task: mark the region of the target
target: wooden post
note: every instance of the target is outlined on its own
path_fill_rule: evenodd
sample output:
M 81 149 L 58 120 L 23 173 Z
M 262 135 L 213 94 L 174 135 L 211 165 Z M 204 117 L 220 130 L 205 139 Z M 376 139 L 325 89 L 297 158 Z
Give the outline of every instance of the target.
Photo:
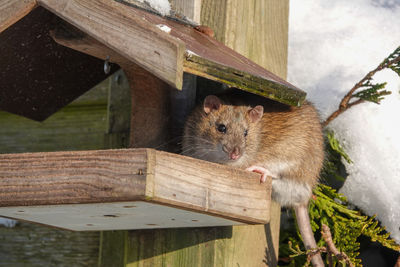
M 221 1 L 203 0 L 201 14 L 201 24 L 206 25 L 214 29 L 216 38 L 228 46 L 284 79 L 286 78 L 287 72 L 288 23 L 289 1 L 259 0 L 251 0 L 247 1 L 235 0 L 225 0 Z M 269 224 L 262 226 L 233 227 L 233 237 L 231 242 L 235 242 L 235 259 L 234 263 L 243 266 L 260 266 L 262 262 L 269 266 L 277 266 L 279 239 L 280 217 L 280 207 L 277 203 L 273 203 L 271 210 L 271 220 Z

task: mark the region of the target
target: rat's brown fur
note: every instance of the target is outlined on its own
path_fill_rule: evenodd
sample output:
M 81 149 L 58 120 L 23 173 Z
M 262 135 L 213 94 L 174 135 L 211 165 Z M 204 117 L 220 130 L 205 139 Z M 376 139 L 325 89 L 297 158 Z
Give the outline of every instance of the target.
M 298 224 L 306 249 L 313 249 L 317 247 L 309 221 L 307 205 L 312 193 L 312 189 L 317 182 L 324 158 L 323 145 L 323 136 L 318 115 L 314 107 L 308 101 L 299 107 L 291 107 L 256 96 L 237 91 L 223 95 L 218 98 L 214 96 L 207 97 L 202 105 L 197 106 L 188 118 L 185 125 L 183 141 L 183 154 L 210 161 L 235 166 L 245 169 L 256 166 L 265 169 L 272 178 L 272 198 L 283 206 L 294 207 Z M 311 259 L 313 266 L 325 266 L 318 252 Z M 218 128 L 221 124 L 226 126 L 226 131 L 221 132 Z M 231 156 L 239 153 L 239 157 Z M 263 110 L 263 115 L 258 111 Z M 247 130 L 247 136 L 243 133 Z
M 222 105 L 207 114 L 204 110 L 204 106 L 199 104 L 186 121 L 183 142 L 183 154 L 210 161 L 239 167 L 244 169 L 254 165 L 259 165 L 273 172 L 277 179 L 273 180 L 273 198 L 285 206 L 292 206 L 307 203 L 311 195 L 311 189 L 317 183 L 324 156 L 322 131 L 318 115 L 315 109 L 310 103 L 306 102 L 301 107 L 291 107 L 259 97 L 240 92 L 235 92 L 220 96 Z M 265 108 L 261 120 L 253 123 L 249 117 L 248 111 L 257 105 L 261 105 Z M 226 146 L 227 150 L 231 151 L 235 146 L 240 148 L 241 157 L 236 160 L 231 160 L 228 153 L 222 152 L 222 146 Z M 216 130 L 219 124 L 225 124 L 228 131 L 224 134 Z M 297 193 L 287 188 L 289 182 L 293 185 L 291 189 L 299 189 Z M 274 182 L 276 189 L 280 186 L 286 190 L 279 190 L 274 190 Z M 244 137 L 243 132 L 248 129 L 248 136 Z

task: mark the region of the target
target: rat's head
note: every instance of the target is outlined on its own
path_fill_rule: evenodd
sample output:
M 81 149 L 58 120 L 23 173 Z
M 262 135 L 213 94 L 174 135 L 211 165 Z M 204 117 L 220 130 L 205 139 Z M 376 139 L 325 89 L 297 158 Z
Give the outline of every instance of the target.
M 252 107 L 241 105 L 233 105 L 225 103 L 218 96 L 210 95 L 205 98 L 202 106 L 197 109 L 188 120 L 185 126 L 184 147 L 183 145 L 184 154 L 209 161 L 232 165 L 242 165 L 246 164 L 247 152 L 253 153 L 257 146 L 259 141 L 259 122 L 263 114 L 263 106 Z

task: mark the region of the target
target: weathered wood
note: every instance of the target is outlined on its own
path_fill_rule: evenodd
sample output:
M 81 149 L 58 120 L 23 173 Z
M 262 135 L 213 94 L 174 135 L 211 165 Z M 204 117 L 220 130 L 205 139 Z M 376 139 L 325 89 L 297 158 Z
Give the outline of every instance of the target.
M 301 104 L 304 100 L 306 94 L 280 77 L 266 70 L 240 54 L 216 41 L 216 40 L 195 30 L 191 27 L 132 7 L 127 8 L 134 10 L 136 16 L 143 18 L 149 25 L 167 25 L 171 30 L 170 35 L 180 40 L 185 44 L 186 50 L 185 56 L 183 62 L 183 71 L 210 79 L 225 83 L 229 86 L 235 87 L 270 98 L 283 103 L 296 106 Z M 109 55 L 111 61 L 120 64 L 121 66 L 130 64 L 129 59 L 124 57 L 123 51 L 109 49 L 103 44 L 81 34 L 75 34 L 75 38 L 71 38 L 71 35 L 59 36 L 56 33 L 55 40 L 59 43 L 72 48 L 95 56 L 99 58 L 104 58 Z
M 226 0 L 220 1 L 206 0 L 202 0 L 202 11 L 201 24 L 206 25 L 214 29 L 216 38 L 224 44 L 269 70 L 280 77 L 285 78 L 287 74 L 288 21 L 287 17 L 289 10 L 289 1 L 267 1 L 251 0 L 247 1 L 235 0 Z
M 108 98 L 108 110 L 107 123 L 108 127 L 105 139 L 105 143 L 107 148 L 124 148 L 128 147 L 129 143 L 130 127 L 131 107 L 130 88 L 127 77 L 122 70 L 117 71 L 110 80 L 109 78 L 109 84 L 110 88 Z
M 89 151 L 80 151 L 10 154 L 0 154 L 0 181 L 1 185 L 0 194 L 0 206 L 26 206 L 60 204 L 85 203 L 131 200 L 140 199 L 140 196 L 144 197 L 145 187 L 146 187 L 145 176 L 137 174 L 139 169 L 146 170 L 146 154 L 142 151 L 124 151 L 93 150 Z
M 105 45 L 120 53 L 125 57 L 153 73 L 167 82 L 171 85 L 177 88 L 181 88 L 182 84 L 182 76 L 183 72 L 182 67 L 183 55 L 185 50 L 183 42 L 162 31 L 155 25 L 147 23 L 138 13 L 138 9 L 132 8 L 127 8 L 124 4 L 109 0 L 87 0 L 81 1 L 74 0 L 70 1 L 66 0 L 38 0 L 39 4 L 45 7 L 75 26 L 92 36 Z
M 30 12 L 33 9 L 37 6 L 36 0 L 0 0 L 0 33 Z
M 200 23 L 201 5 L 201 0 L 172 0 L 170 1 L 172 9 L 176 11 L 178 14 L 182 14 L 191 20 L 199 24 Z
M 202 5 L 202 11 L 201 24 L 209 26 L 214 29 L 216 38 L 233 49 L 281 77 L 286 79 L 287 69 L 288 12 L 289 1 L 259 0 L 242 1 L 238 0 L 225 0 L 221 1 L 203 0 Z M 276 266 L 278 257 L 280 218 L 280 206 L 272 201 L 271 210 L 271 222 L 264 226 L 247 226 L 233 227 L 233 238 L 223 242 L 221 255 L 224 260 L 220 266 Z
M 147 149 L 130 149 L 126 150 L 102 150 L 11 154 L 0 154 L 0 207 L 0 215 L 10 217 L 35 221 L 35 216 L 27 218 L 23 216 L 30 213 L 25 211 L 19 218 L 21 208 L 5 208 L 12 206 L 26 206 L 49 205 L 93 203 L 103 203 L 119 201 L 148 201 L 193 211 L 203 212 L 207 214 L 250 223 L 264 223 L 268 221 L 270 184 L 260 184 L 256 174 L 243 171 L 174 154 Z M 81 226 L 72 227 L 78 224 L 86 225 L 85 216 L 78 218 L 74 221 L 71 216 L 72 222 L 64 222 L 66 228 L 82 230 Z M 30 210 L 32 214 L 41 214 L 43 209 L 57 210 L 61 207 L 33 208 L 40 211 Z M 39 222 L 45 224 L 56 225 L 47 217 Z M 92 227 L 97 230 L 102 229 L 112 229 L 110 225 L 99 228 Z M 191 226 L 179 224 L 177 220 L 176 227 Z M 158 210 L 154 209 L 156 214 L 161 214 Z M 59 217 L 55 218 L 56 222 L 60 221 Z M 150 222 L 156 226 L 160 223 Z M 139 227 L 133 223 L 132 228 Z M 199 224 L 203 226 L 211 226 L 206 224 Z M 72 208 L 79 209 L 79 205 Z M 210 220 L 218 224 L 217 220 Z M 50 218 L 53 213 L 49 212 Z
M 185 62 L 184 63 L 184 70 L 191 73 L 213 80 L 224 83 L 229 86 L 239 88 L 252 93 L 256 94 L 293 106 L 300 106 L 305 99 L 306 94 L 303 92 L 296 89 L 287 87 L 287 85 L 277 82 L 255 76 L 249 73 L 228 67 L 205 59 L 191 53 L 187 53 Z

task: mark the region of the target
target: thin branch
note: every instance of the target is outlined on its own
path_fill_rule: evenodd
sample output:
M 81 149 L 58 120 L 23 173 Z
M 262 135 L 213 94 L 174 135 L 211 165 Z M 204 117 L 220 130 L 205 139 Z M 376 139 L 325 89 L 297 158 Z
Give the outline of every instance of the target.
M 350 104 L 350 100 L 354 97 L 354 92 L 361 87 L 368 81 L 372 79 L 372 75 L 373 76 L 378 72 L 382 70 L 400 62 L 400 55 L 392 60 L 386 61 L 387 60 L 384 61 L 377 67 L 373 70 L 368 73 L 357 83 L 356 83 L 342 99 L 337 110 L 332 113 L 322 124 L 323 127 L 327 126 L 328 124 L 342 113 L 352 107 L 365 101 L 360 99 Z
M 333 253 L 338 260 L 345 260 L 347 265 L 351 267 L 354 267 L 353 263 L 351 262 L 349 258 L 344 252 L 340 252 L 336 247 L 333 241 L 330 229 L 327 225 L 323 224 L 322 225 L 322 229 L 321 233 L 327 245 L 328 254 L 329 254 Z

